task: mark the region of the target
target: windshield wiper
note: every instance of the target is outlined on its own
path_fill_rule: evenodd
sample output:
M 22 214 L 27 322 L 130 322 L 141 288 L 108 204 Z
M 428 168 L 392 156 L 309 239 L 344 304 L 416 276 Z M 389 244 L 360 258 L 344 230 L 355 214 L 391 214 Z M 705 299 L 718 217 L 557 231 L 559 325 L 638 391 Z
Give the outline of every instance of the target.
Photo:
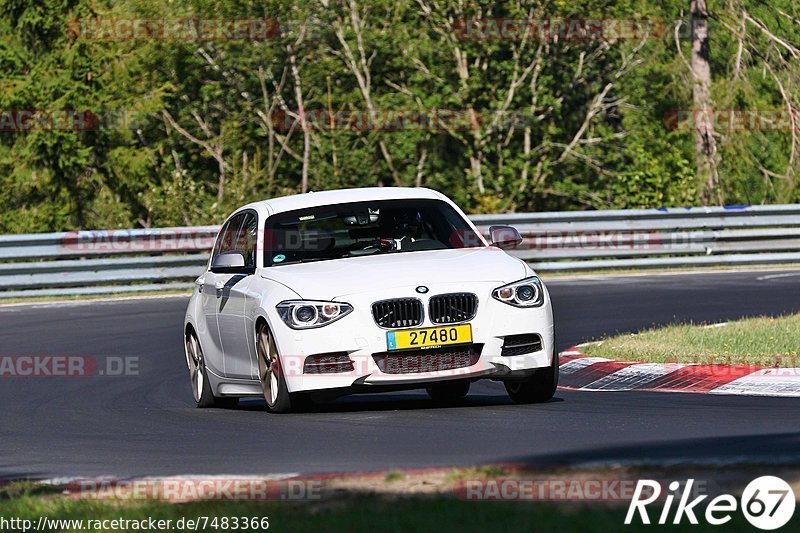
M 334 259 L 336 258 L 324 257 L 319 257 L 315 258 L 310 258 L 298 259 L 276 263 L 272 262 L 274 263 L 270 266 L 280 266 L 292 264 L 307 263 Z

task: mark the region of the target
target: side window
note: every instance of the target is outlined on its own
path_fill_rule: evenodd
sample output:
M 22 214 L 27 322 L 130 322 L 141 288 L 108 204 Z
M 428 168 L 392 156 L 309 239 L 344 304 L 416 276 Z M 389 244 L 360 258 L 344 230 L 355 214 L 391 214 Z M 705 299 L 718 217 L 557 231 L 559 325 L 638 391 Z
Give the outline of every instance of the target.
M 242 222 L 243 214 L 239 214 L 228 220 L 221 229 L 216 241 L 212 257 L 212 264 L 218 255 L 225 252 L 233 250 L 240 227 Z
M 218 255 L 226 252 L 237 251 L 243 254 L 245 261 L 245 268 L 250 269 L 255 268 L 256 264 L 256 258 L 257 218 L 255 214 L 251 212 L 244 212 L 237 215 L 228 220 L 220 231 L 215 246 L 212 257 L 212 264 Z
M 256 264 L 256 251 L 258 224 L 256 214 L 249 212 L 245 212 L 243 218 L 242 223 L 239 229 L 235 249 L 242 252 L 245 258 L 245 268 L 255 268 Z

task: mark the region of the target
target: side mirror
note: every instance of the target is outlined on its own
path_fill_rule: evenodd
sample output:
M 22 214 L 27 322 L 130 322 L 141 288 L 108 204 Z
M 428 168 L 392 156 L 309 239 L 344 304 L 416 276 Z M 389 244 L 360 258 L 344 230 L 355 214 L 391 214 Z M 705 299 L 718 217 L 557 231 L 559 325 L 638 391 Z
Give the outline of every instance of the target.
M 214 259 L 211 266 L 211 270 L 218 273 L 239 272 L 245 268 L 245 259 L 243 253 L 239 251 L 229 251 L 218 254 Z
M 500 248 L 512 248 L 517 246 L 522 243 L 523 240 L 520 234 L 516 228 L 509 226 L 490 226 L 489 231 L 491 245 Z

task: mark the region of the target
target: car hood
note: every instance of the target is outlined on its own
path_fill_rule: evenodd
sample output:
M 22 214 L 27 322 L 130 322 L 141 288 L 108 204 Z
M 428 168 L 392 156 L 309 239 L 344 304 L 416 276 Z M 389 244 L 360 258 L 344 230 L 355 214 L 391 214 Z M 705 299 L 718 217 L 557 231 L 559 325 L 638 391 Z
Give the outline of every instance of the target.
M 270 267 L 262 270 L 262 277 L 282 284 L 290 288 L 303 298 L 311 299 L 330 300 L 341 296 L 398 287 L 446 283 L 471 282 L 494 282 L 501 284 L 524 278 L 528 271 L 524 263 L 495 247 L 474 248 L 397 253 Z

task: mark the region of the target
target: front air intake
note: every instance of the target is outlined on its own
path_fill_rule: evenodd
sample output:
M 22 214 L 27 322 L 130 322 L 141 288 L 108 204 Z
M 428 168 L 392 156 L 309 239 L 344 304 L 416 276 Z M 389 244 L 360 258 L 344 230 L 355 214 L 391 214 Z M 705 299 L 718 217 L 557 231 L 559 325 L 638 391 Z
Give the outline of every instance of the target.
M 522 334 L 507 336 L 504 339 L 504 343 L 501 349 L 501 356 L 515 356 L 538 352 L 543 349 L 541 336 L 537 334 Z
M 349 372 L 354 370 L 354 364 L 346 352 L 338 353 L 327 353 L 311 355 L 304 360 L 303 374 L 325 374 Z
M 432 323 L 439 324 L 444 324 L 468 321 L 475 317 L 477 311 L 478 299 L 476 295 L 471 293 L 450 293 L 431 297 L 429 304 L 429 316 Z
M 471 345 L 449 346 L 419 350 L 401 351 L 391 351 L 372 354 L 376 364 L 382 373 L 389 374 L 412 374 L 445 371 L 469 367 L 476 364 L 479 360 L 483 344 L 472 344 Z
M 423 320 L 422 302 L 416 298 L 400 298 L 398 299 L 384 300 L 373 303 L 372 307 L 372 311 L 375 322 L 380 326 L 384 328 L 399 328 L 416 326 L 421 324 Z

